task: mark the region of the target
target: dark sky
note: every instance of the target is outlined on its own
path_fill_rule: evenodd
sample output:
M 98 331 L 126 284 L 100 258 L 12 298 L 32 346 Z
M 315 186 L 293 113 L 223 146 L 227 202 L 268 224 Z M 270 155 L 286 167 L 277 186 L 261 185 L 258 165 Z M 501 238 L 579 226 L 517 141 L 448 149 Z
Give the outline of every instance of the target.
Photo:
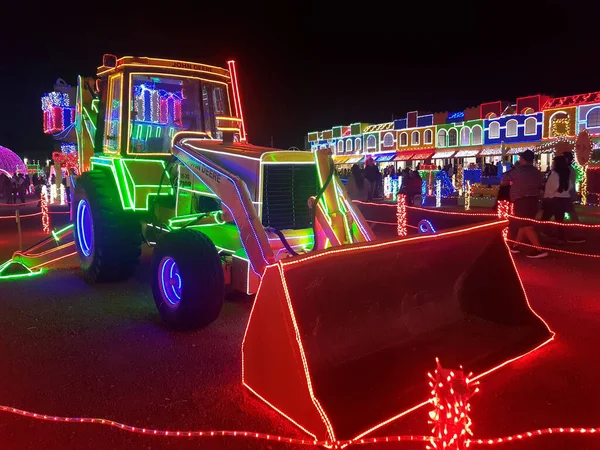
M 193 7 L 179 0 L 157 3 L 137 1 L 130 6 L 124 1 L 78 3 L 71 9 L 68 3 L 46 2 L 44 8 L 22 1 L 25 6 L 4 6 L 0 20 L 2 108 L 0 114 L 0 143 L 24 156 L 43 159 L 52 151 L 52 139 L 42 134 L 40 96 L 51 90 L 58 76 L 75 85 L 77 75 L 94 75 L 104 53 L 171 58 L 223 65 L 228 58 L 237 59 L 242 98 L 251 143 L 270 146 L 271 135 L 276 147 L 303 146 L 305 132 L 357 121 L 379 122 L 403 115 L 409 110 L 436 111 L 456 111 L 485 102 L 538 93 L 562 95 L 600 90 L 600 40 L 598 10 L 581 1 L 459 2 L 410 1 L 384 2 L 239 2 L 189 2 Z

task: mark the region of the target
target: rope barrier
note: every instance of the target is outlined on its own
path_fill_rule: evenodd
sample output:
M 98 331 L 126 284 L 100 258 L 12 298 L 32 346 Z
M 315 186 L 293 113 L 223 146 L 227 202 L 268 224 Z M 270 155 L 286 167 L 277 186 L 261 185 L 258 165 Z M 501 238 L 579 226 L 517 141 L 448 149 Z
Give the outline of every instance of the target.
M 340 448 L 350 445 L 360 445 L 396 442 L 434 442 L 433 436 L 414 435 L 403 435 L 376 437 L 334 441 L 310 439 L 304 439 L 247 431 L 215 430 L 204 431 L 164 430 L 152 428 L 138 427 L 103 418 L 75 417 L 58 416 L 35 413 L 3 405 L 0 405 L 0 411 L 38 420 L 67 423 L 85 423 L 96 424 L 115 428 L 132 433 L 174 438 L 223 437 L 252 439 L 273 441 L 292 444 L 318 446 L 330 448 Z M 585 428 L 579 427 L 556 427 L 529 431 L 505 437 L 478 439 L 468 440 L 469 445 L 488 445 L 501 444 L 549 434 L 563 434 L 592 435 L 600 432 L 600 427 Z

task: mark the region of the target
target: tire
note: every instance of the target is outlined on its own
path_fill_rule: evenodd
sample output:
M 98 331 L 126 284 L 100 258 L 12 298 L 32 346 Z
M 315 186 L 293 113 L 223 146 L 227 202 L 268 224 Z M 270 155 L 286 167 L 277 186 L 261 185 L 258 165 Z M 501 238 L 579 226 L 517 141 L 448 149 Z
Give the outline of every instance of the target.
M 74 238 L 81 267 L 86 281 L 90 283 L 125 280 L 133 275 L 139 263 L 142 239 L 140 221 L 131 213 L 123 210 L 114 180 L 102 171 L 95 170 L 82 174 L 77 180 L 72 206 L 72 215 L 74 223 Z
M 182 330 L 196 329 L 208 325 L 218 318 L 223 305 L 225 292 L 225 282 L 221 259 L 212 241 L 204 234 L 198 231 L 186 229 L 164 234 L 154 250 L 152 264 L 152 288 L 154 300 L 161 317 L 172 328 Z

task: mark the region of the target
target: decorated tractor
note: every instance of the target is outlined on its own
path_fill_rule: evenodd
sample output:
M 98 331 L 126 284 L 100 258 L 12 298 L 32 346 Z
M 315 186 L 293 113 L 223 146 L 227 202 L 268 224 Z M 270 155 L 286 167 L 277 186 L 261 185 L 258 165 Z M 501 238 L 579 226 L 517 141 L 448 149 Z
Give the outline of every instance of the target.
M 234 62 L 230 61 L 227 69 L 200 64 L 160 59 L 105 56 L 96 80 L 79 78 L 76 114 L 80 175 L 76 181 L 72 212 L 77 253 L 86 280 L 92 283 L 123 280 L 133 275 L 139 260 L 143 241 L 154 248 L 152 266 L 152 289 L 155 303 L 163 319 L 175 328 L 194 328 L 213 322 L 220 313 L 226 289 L 231 289 L 250 294 L 256 293 L 264 268 L 283 258 L 338 245 L 372 240 L 373 236 L 363 217 L 348 198 L 342 184 L 333 175 L 333 165 L 326 152 L 283 151 L 248 145 Z

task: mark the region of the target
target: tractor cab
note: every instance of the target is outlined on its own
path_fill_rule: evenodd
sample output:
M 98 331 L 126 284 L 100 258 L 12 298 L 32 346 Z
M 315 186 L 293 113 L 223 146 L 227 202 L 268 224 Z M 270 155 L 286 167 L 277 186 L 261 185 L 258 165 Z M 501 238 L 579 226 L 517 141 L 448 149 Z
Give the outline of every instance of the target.
M 90 169 L 90 158 L 95 155 L 161 159 L 170 156 L 173 141 L 178 133 L 190 133 L 209 139 L 222 140 L 224 131 L 232 133 L 234 141 L 245 143 L 246 139 L 239 98 L 234 61 L 228 61 L 228 69 L 202 64 L 156 58 L 104 55 L 102 64 L 97 70 L 97 80 L 93 81 L 80 78 L 78 93 L 78 131 L 88 134 L 80 139 L 82 150 L 82 172 Z

